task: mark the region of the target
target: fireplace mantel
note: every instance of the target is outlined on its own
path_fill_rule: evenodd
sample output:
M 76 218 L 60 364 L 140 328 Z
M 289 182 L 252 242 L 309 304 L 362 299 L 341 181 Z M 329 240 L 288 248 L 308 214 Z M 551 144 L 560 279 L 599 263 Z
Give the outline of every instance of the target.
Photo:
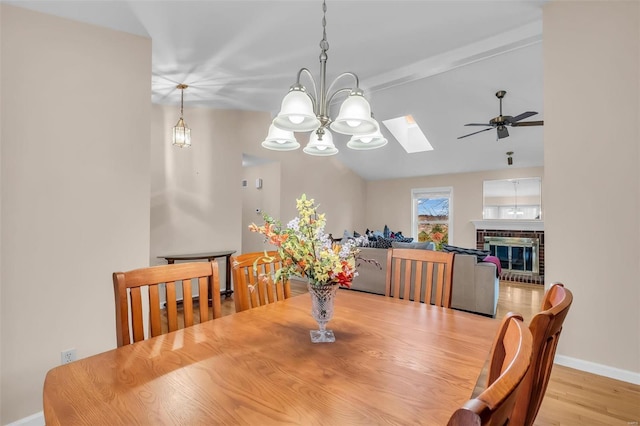
M 471 220 L 477 230 L 506 230 L 529 231 L 544 231 L 544 221 L 540 220 L 511 220 L 492 219 L 488 220 Z

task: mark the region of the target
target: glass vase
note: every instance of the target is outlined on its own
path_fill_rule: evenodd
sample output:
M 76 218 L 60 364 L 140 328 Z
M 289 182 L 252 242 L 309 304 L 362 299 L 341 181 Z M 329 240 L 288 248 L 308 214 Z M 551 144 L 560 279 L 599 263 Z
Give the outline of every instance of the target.
M 332 330 L 326 330 L 326 324 L 332 319 L 336 294 L 339 284 L 322 284 L 314 283 L 310 281 L 308 287 L 311 298 L 312 316 L 319 325 L 319 330 L 310 330 L 311 341 L 314 343 L 326 343 L 335 342 L 335 336 Z

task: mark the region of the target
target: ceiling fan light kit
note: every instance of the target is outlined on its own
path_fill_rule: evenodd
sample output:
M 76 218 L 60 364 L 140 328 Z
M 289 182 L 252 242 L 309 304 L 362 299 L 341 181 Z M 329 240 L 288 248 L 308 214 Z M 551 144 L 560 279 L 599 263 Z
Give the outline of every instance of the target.
M 181 90 L 180 118 L 177 123 L 173 128 L 172 137 L 172 144 L 181 148 L 191 146 L 190 130 L 187 125 L 183 118 L 183 112 L 184 90 L 189 86 L 185 84 L 177 84 L 177 89 Z
M 326 2 L 322 1 L 323 15 L 322 21 L 323 37 L 320 43 L 320 78 L 319 93 L 314 77 L 306 67 L 298 71 L 296 81 L 282 101 L 281 110 L 272 122 L 272 127 L 288 132 L 312 132 L 308 144 L 303 150 L 306 154 L 324 156 L 337 154 L 338 150 L 333 143 L 333 138 L 329 129 L 345 135 L 354 135 L 347 145 L 351 149 L 375 149 L 383 146 L 388 142 L 380 133 L 379 125 L 372 115 L 370 106 L 359 86 L 359 80 L 356 74 L 347 71 L 337 76 L 327 88 L 326 81 L 326 64 L 329 45 L 326 36 Z M 281 143 L 270 141 L 271 127 L 267 138 L 261 145 L 268 149 L 284 151 L 298 148 L 288 139 Z M 333 121 L 329 115 L 329 107 L 334 97 L 343 93 L 349 94 L 341 106 L 337 117 Z M 352 77 L 356 87 L 331 90 L 342 77 Z M 312 94 L 299 82 L 303 73 L 309 78 L 313 89 Z M 373 135 L 367 143 L 369 135 Z
M 457 139 L 460 139 L 490 130 L 495 127 L 497 134 L 497 140 L 509 137 L 507 126 L 514 127 L 537 126 L 541 126 L 545 123 L 541 120 L 537 121 L 522 122 L 522 120 L 539 113 L 532 111 L 525 112 L 514 117 L 512 116 L 503 116 L 502 107 L 502 101 L 507 92 L 503 90 L 499 90 L 495 95 L 499 100 L 499 116 L 493 118 L 487 123 L 468 123 L 464 126 L 487 126 L 489 128 L 458 137 Z

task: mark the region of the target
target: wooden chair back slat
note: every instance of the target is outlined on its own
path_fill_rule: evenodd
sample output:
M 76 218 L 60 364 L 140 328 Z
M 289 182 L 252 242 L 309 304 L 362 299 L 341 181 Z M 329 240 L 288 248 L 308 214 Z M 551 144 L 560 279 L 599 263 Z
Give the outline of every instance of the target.
M 198 280 L 198 289 L 200 297 L 210 301 L 210 296 L 213 296 L 209 292 L 208 277 L 200 277 Z M 201 323 L 209 320 L 209 308 L 208 303 L 199 303 L 199 318 Z M 217 318 L 222 315 L 219 310 L 217 316 L 214 315 L 213 318 Z M 219 288 L 219 283 L 217 287 Z M 215 309 L 214 312 L 215 315 Z
M 292 296 L 291 291 L 291 289 L 289 281 L 286 281 L 286 283 L 281 283 L 277 288 L 281 289 L 278 291 L 281 292 L 284 296 L 285 300 L 286 298 L 290 298 Z
M 250 301 L 251 302 L 249 308 L 257 306 L 260 306 L 259 295 L 257 285 L 257 283 L 253 284 L 250 284 L 250 285 L 247 290 L 249 291 Z
M 391 267 L 387 269 L 387 275 L 393 273 L 393 277 L 394 282 L 400 282 L 401 266 L 401 259 L 394 259 L 390 262 L 394 264 L 392 273 Z M 400 298 L 400 286 L 393 286 L 393 298 Z M 388 250 L 388 257 L 390 252 Z
M 433 292 L 433 280 L 429 277 L 433 277 L 434 263 L 430 262 L 428 262 L 426 268 L 426 275 L 425 282 L 426 284 L 425 295 L 429 295 L 430 300 L 430 296 Z M 419 289 L 415 291 L 419 294 Z M 437 301 L 438 299 L 436 296 L 436 304 L 437 306 Z M 420 286 L 415 286 L 418 287 Z M 418 300 L 420 299 L 415 299 Z
M 166 308 L 166 329 L 171 332 L 183 327 L 192 326 L 195 322 L 193 312 L 193 301 L 191 279 L 199 278 L 200 316 L 200 322 L 208 319 L 209 303 L 207 288 L 211 286 L 213 319 L 221 316 L 218 266 L 216 262 L 193 262 L 149 267 L 125 272 L 117 272 L 113 274 L 113 279 L 116 308 L 116 330 L 117 346 L 122 346 L 146 339 L 143 318 L 146 314 L 149 319 L 149 338 L 165 333 L 161 314 Z M 147 295 L 148 307 L 143 308 L 142 287 Z M 176 295 L 178 285 L 182 289 L 183 299 L 178 301 Z M 181 309 L 183 320 L 180 325 L 178 310 L 178 302 L 182 304 Z M 161 296 L 165 296 L 166 304 L 161 306 Z
M 142 301 L 140 288 L 132 288 L 131 291 L 132 317 L 133 331 L 134 339 L 142 340 L 144 337 L 143 320 Z
M 405 262 L 403 270 L 404 274 L 404 281 L 405 283 L 409 283 L 411 279 L 411 265 L 409 262 Z M 405 299 L 409 299 L 411 286 L 405 284 L 404 289 L 404 293 L 403 298 Z M 419 263 L 421 262 L 416 262 Z
M 522 317 L 518 314 L 508 313 L 503 320 L 494 341 L 490 357 L 490 376 L 488 387 L 477 397 L 468 401 L 459 409 L 454 412 L 448 423 L 449 426 L 462 426 L 477 425 L 504 426 L 508 424 L 519 424 L 512 421 L 512 415 L 518 393 L 531 363 L 533 339 L 530 330 L 524 325 Z
M 266 304 L 268 300 L 266 296 L 267 291 L 266 286 L 264 279 L 264 275 L 258 275 L 256 278 L 256 285 L 253 291 L 257 294 L 258 304 L 251 307 L 260 306 Z
M 278 285 L 280 286 L 276 286 L 276 293 L 275 298 L 278 300 L 283 300 L 285 297 L 284 289 L 282 285 Z
M 270 301 L 274 300 L 274 299 L 277 294 L 277 292 L 274 296 L 274 288 L 275 286 L 270 285 L 269 279 L 270 275 L 263 275 L 262 278 L 262 287 L 266 293 L 265 296 L 266 296 L 265 300 Z
M 169 332 L 178 330 L 177 300 L 175 281 L 166 283 L 167 297 L 166 307 L 167 311 L 168 323 Z M 156 310 L 156 307 L 151 308 Z M 157 309 L 161 309 L 158 306 Z
M 428 250 L 412 249 L 400 249 L 392 248 L 388 250 L 387 257 L 386 296 L 428 303 L 447 308 L 451 307 L 451 291 L 453 271 L 454 254 Z
M 162 334 L 162 326 L 161 313 L 160 309 L 150 309 L 150 325 L 151 329 L 150 333 L 152 337 Z M 149 290 L 149 306 L 151 307 L 160 306 L 160 298 L 158 288 L 158 286 L 150 286 L 148 292 Z
M 241 254 L 230 259 L 233 273 L 236 309 L 238 312 L 278 301 L 291 296 L 289 280 L 285 277 L 274 283 L 273 278 L 275 274 L 282 266 L 282 262 L 276 251 L 258 252 Z
M 556 283 L 545 293 L 540 312 L 533 317 L 530 323 L 529 328 L 533 336 L 533 354 L 531 367 L 525 378 L 517 399 L 513 415 L 513 421 L 526 426 L 533 425 L 546 391 L 552 369 L 557 346 L 564 322 L 573 300 L 573 296 L 570 290 L 566 289 L 562 283 Z
M 193 309 L 193 299 L 190 297 L 183 297 L 184 314 L 183 317 L 184 323 L 184 327 L 188 327 L 193 326 L 194 322 Z M 183 295 L 193 294 L 192 293 L 191 279 L 187 280 L 183 280 Z

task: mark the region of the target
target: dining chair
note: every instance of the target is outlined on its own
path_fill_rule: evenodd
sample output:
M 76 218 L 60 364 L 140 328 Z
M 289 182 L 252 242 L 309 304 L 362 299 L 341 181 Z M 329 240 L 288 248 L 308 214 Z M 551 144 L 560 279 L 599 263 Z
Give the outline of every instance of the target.
M 246 253 L 233 257 L 230 261 L 233 274 L 236 312 L 239 312 L 281 300 L 291 297 L 290 283 L 286 276 L 275 282 L 275 274 L 282 266 L 282 261 L 276 251 Z
M 197 279 L 199 322 L 221 317 L 220 288 L 218 266 L 215 262 L 193 262 L 155 266 L 137 269 L 126 272 L 113 272 L 113 279 L 115 298 L 117 347 L 140 341 L 145 339 L 144 313 L 147 309 L 143 304 L 143 297 L 148 303 L 148 338 L 194 325 L 194 300 L 192 296 L 192 279 Z M 183 300 L 177 300 L 177 288 L 182 288 Z M 166 309 L 166 326 L 163 327 L 163 315 Z M 212 313 L 208 312 L 210 303 L 212 308 Z
M 533 425 L 546 391 L 554 361 L 555 354 L 563 324 L 573 300 L 573 296 L 570 290 L 566 289 L 562 283 L 555 283 L 546 291 L 542 304 L 541 311 L 534 316 L 529 324 L 529 328 L 533 336 L 533 354 L 531 367 L 528 372 L 519 391 L 514 410 L 512 420 L 515 424 L 527 426 Z
M 523 322 L 523 316 L 509 312 L 502 321 L 491 350 L 488 378 L 488 387 L 477 397 L 469 400 L 460 408 L 454 412 L 448 423 L 449 426 L 478 426 L 482 425 L 503 426 L 509 424 L 520 425 L 510 420 L 519 390 L 530 366 L 532 355 L 532 334 Z
M 385 295 L 388 296 L 433 304 L 437 306 L 451 308 L 451 299 L 454 253 L 448 253 L 429 250 L 417 249 L 390 248 L 387 254 L 387 267 Z

